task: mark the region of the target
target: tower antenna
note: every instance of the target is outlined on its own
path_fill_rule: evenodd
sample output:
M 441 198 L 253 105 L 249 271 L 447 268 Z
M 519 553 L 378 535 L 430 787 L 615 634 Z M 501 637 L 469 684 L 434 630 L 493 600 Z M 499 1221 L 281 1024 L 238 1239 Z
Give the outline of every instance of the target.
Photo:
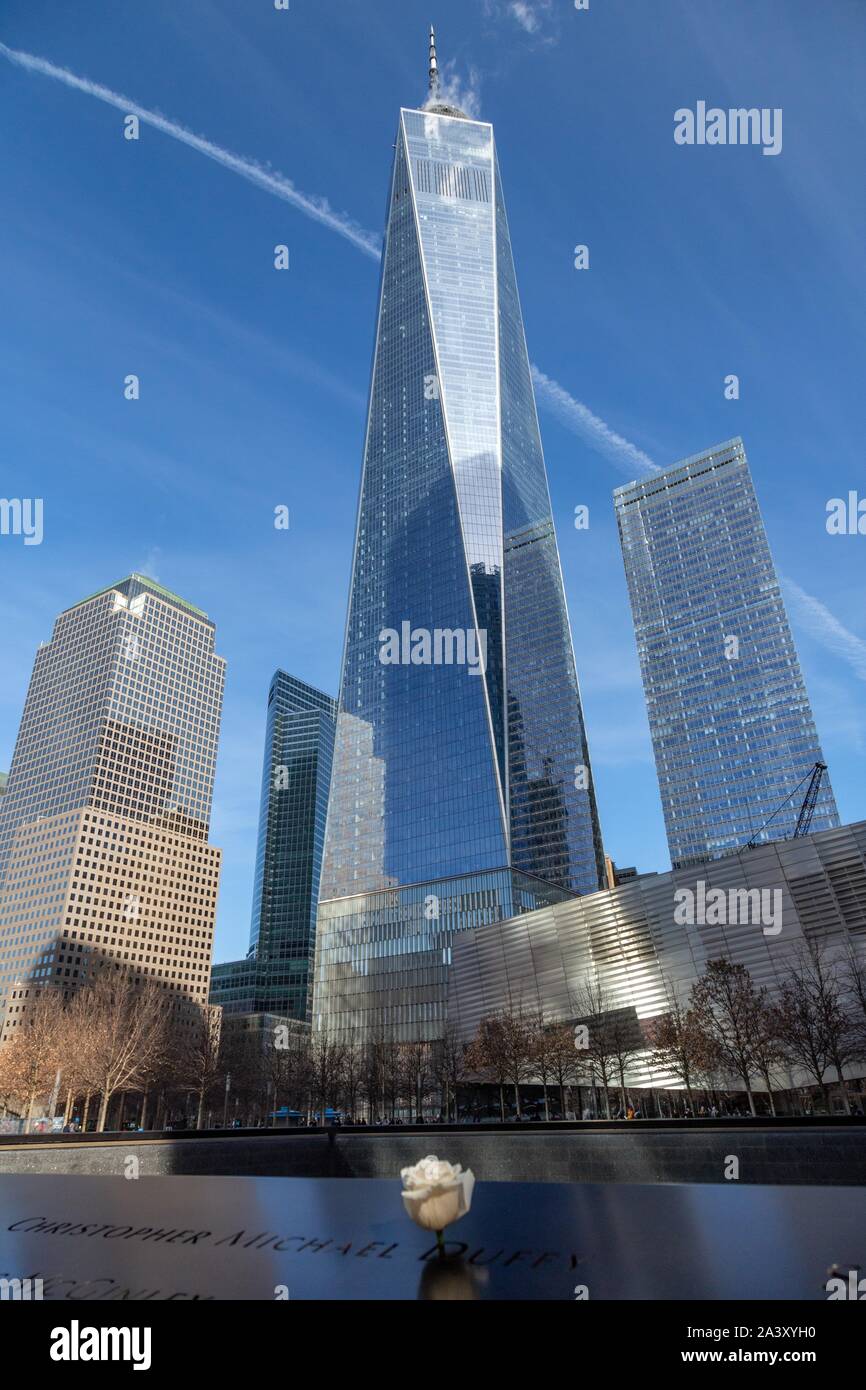
M 439 73 L 436 50 L 435 31 L 431 24 L 429 38 L 429 90 L 431 97 L 435 97 L 438 93 L 439 83 Z

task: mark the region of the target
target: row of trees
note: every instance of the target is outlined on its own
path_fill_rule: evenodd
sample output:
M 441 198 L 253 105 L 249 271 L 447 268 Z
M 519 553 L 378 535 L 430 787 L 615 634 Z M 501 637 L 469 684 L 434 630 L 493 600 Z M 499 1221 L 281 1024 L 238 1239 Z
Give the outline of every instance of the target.
M 179 1096 L 195 1096 L 200 1117 L 219 1056 L 219 1011 L 209 1008 L 194 1011 L 189 1005 L 168 999 L 156 984 L 136 987 L 127 975 L 103 973 L 65 1001 L 59 990 L 41 989 L 28 1004 L 16 1033 L 0 1050 L 0 1111 L 23 1117 L 25 1131 L 29 1130 L 38 1105 L 47 1103 L 49 1119 L 60 1113 L 64 1125 L 76 1117 L 81 1129 L 105 1130 L 113 1106 L 115 1129 L 123 1125 L 126 1096 L 137 1095 L 140 1126 L 161 1127 Z
M 589 1114 L 625 1113 L 633 1092 L 648 1084 L 681 1087 L 694 1114 L 698 1097 L 742 1091 L 755 1114 L 755 1089 L 765 1091 L 772 1114 L 776 1112 L 774 1092 L 793 1086 L 793 1072 L 816 1088 L 829 1112 L 831 1086 L 837 1086 L 843 1110 L 852 1108 L 844 1074 L 866 1057 L 866 965 L 852 955 L 831 959 L 815 946 L 791 962 L 774 995 L 757 986 L 746 967 L 715 959 L 685 995 L 668 988 L 668 1011 L 641 1028 L 632 1009 L 620 1009 L 598 983 L 587 983 L 571 997 L 572 1023 L 555 1022 L 517 1001 L 483 1019 L 473 1040 L 465 1046 L 451 1030 L 436 1043 L 399 1043 L 384 1037 L 362 1044 L 284 1023 L 265 1034 L 220 1027 L 219 1010 L 181 1008 L 156 987 L 137 989 L 122 975 L 103 974 L 64 1003 L 61 994 L 46 989 L 30 1003 L 16 1036 L 0 1050 L 0 1109 L 21 1116 L 28 1129 L 41 1102 L 53 1116 L 99 1130 L 122 1127 L 125 1117 L 144 1128 L 160 1128 L 171 1122 L 198 1128 L 229 1123 L 269 1124 L 276 1110 L 294 1112 L 308 1121 L 332 1112 L 367 1121 L 458 1117 L 472 1100 L 477 1111 L 494 1103 L 503 1120 L 511 1106 L 520 1117 L 528 1085 L 540 1089 L 544 1117 L 577 1111 L 571 1087 L 590 1090 Z
M 866 963 L 852 951 L 842 958 L 828 955 L 816 944 L 790 962 L 774 993 L 756 986 L 747 968 L 722 959 L 711 961 L 684 1002 L 673 996 L 668 1014 L 653 1022 L 649 1030 L 652 1064 L 665 1069 L 683 1085 L 692 1103 L 695 1086 L 737 1085 L 745 1092 L 751 1111 L 755 1113 L 754 1087 L 762 1082 L 772 1114 L 776 1113 L 774 1095 L 795 1072 L 818 1090 L 829 1113 L 831 1084 L 836 1084 L 844 1112 L 851 1113 L 850 1097 L 844 1074 L 866 1058 Z
M 745 1093 L 751 1113 L 756 1114 L 755 1089 L 765 1091 L 770 1112 L 776 1114 L 775 1092 L 794 1087 L 794 1075 L 821 1094 L 825 1111 L 831 1109 L 831 1085 L 837 1086 L 843 1111 L 851 1114 L 851 1101 L 844 1073 L 866 1058 L 866 964 L 853 953 L 830 958 L 816 944 L 791 961 L 774 994 L 756 984 L 747 968 L 724 959 L 709 960 L 706 970 L 684 995 L 668 985 L 668 1010 L 640 1028 L 632 1009 L 620 1009 L 599 983 L 587 983 L 571 997 L 571 1011 L 577 1024 L 550 1026 L 544 1018 L 511 1001 L 505 1010 L 484 1019 L 465 1057 L 470 1069 L 498 1088 L 501 1115 L 505 1118 L 505 1087 L 513 1088 L 515 1110 L 520 1114 L 520 1088 L 531 1082 L 542 1086 L 545 1115 L 549 1116 L 549 1086 L 557 1087 L 562 1114 L 566 1114 L 566 1085 L 586 1086 L 603 1100 L 603 1113 L 610 1118 L 615 1094 L 622 1114 L 627 1112 L 632 1090 L 672 1080 L 685 1091 L 691 1113 L 696 1113 L 698 1093 L 719 1098 L 732 1091 Z

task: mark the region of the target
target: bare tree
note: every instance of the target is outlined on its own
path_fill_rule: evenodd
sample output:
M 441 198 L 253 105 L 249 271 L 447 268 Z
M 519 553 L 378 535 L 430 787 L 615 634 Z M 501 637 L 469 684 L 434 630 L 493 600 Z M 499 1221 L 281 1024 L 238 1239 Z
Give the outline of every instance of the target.
M 546 1020 L 543 1010 L 539 1010 L 531 1020 L 530 1057 L 532 1074 L 538 1077 L 542 1085 L 545 1120 L 550 1121 L 550 1113 L 548 1087 L 555 1077 L 555 1057 L 556 1051 L 555 1030 Z M 575 1050 L 572 1037 L 572 1055 Z M 563 1118 L 566 1111 L 563 1105 Z
M 578 1074 L 585 1075 L 593 1086 L 599 1084 L 604 1092 L 606 1116 L 611 1118 L 610 1089 L 616 1070 L 616 1056 L 612 1041 L 610 1022 L 615 1007 L 598 980 L 589 980 L 572 994 L 571 1005 L 577 1024 L 585 1030 L 583 1040 L 586 1045 L 577 1047 Z
M 423 1104 L 430 1077 L 431 1065 L 430 1045 L 425 1042 L 406 1043 L 401 1049 L 401 1068 L 402 1088 L 407 1101 L 411 1120 L 414 1112 L 420 1120 L 423 1116 Z
M 765 1083 L 771 1115 L 776 1115 L 776 1109 L 774 1091 L 778 1083 L 777 1069 L 785 1061 L 786 1053 L 781 1037 L 781 1021 L 778 1007 L 765 1000 L 757 1015 L 755 1031 L 752 1041 L 752 1053 L 755 1069 Z
M 310 1051 L 312 1093 L 314 1101 L 319 1104 L 322 1123 L 325 1124 L 327 1108 L 335 1104 L 338 1099 L 344 1065 L 344 1047 L 323 1029 L 312 1033 Z
M 359 1107 L 359 1098 L 362 1092 L 365 1072 L 365 1058 L 364 1051 L 354 1035 L 350 1035 L 343 1048 L 342 1091 L 346 1110 L 352 1122 L 357 1119 Z
M 866 957 L 858 953 L 852 940 L 849 939 L 846 957 L 843 968 L 843 978 L 848 1004 L 853 1017 L 857 1020 L 857 1031 L 860 1044 L 866 1048 Z
M 27 1004 L 14 1039 L 4 1044 L 9 1091 L 19 1098 L 24 1109 L 24 1133 L 28 1132 L 37 1099 L 50 1093 L 61 1064 L 63 1036 L 63 1004 L 61 994 L 52 988 L 37 990 L 35 997 Z
M 626 1112 L 630 1103 L 626 1083 L 626 1076 L 630 1066 L 639 1053 L 644 1050 L 644 1038 L 637 1030 L 636 1019 L 630 1010 L 617 1010 L 611 1017 L 607 1025 L 609 1046 L 619 1083 L 622 1111 Z
M 481 1018 L 477 1032 L 466 1052 L 466 1068 L 499 1088 L 500 1120 L 505 1121 L 504 1087 L 509 1078 L 509 1061 L 504 1028 L 500 1014 Z
M 17 1090 L 19 1079 L 15 1058 L 14 1049 L 11 1044 L 0 1047 L 0 1113 L 7 1114 L 18 1107 L 20 1100 Z
M 458 1117 L 458 1088 L 466 1073 L 466 1050 L 454 1025 L 449 1023 L 446 1027 L 443 1037 L 433 1047 L 433 1072 L 440 1091 L 440 1106 L 443 1118 L 447 1121 L 451 1118 L 452 1099 L 455 1122 Z
M 166 1009 L 162 992 L 155 983 L 136 988 L 127 974 L 102 972 L 86 990 L 88 996 L 91 1043 L 88 1059 L 91 1070 L 92 1089 L 101 1096 L 96 1130 L 104 1131 L 109 1106 L 114 1095 L 140 1084 L 143 1071 L 165 1047 L 167 1030 Z
M 564 1119 L 567 1113 L 566 1096 L 566 1087 L 577 1082 L 580 1070 L 573 1027 L 569 1024 L 560 1024 L 548 1030 L 546 1046 L 551 1075 L 559 1090 L 561 1110 Z
M 531 1018 L 520 1002 L 516 1003 L 509 997 L 506 1008 L 500 1013 L 506 1080 L 513 1086 L 517 1118 L 522 1116 L 520 1086 L 530 1080 L 533 1074 L 533 1027 Z
M 705 973 L 693 984 L 691 992 L 691 1006 L 701 1030 L 709 1038 L 726 1067 L 743 1082 L 752 1115 L 756 1114 L 752 1083 L 756 1070 L 755 1045 L 760 1032 L 762 1014 L 766 1006 L 766 990 L 758 990 L 748 970 L 742 965 L 720 958 L 708 961 Z
M 207 1096 L 214 1086 L 220 1074 L 220 1049 L 222 1010 L 217 1006 L 205 1005 L 199 1010 L 192 1029 L 192 1037 L 186 1049 L 184 1080 L 192 1086 L 197 1097 L 196 1129 L 201 1130 L 204 1125 L 205 1105 Z M 143 1079 L 144 1067 L 139 1068 L 139 1079 Z
M 706 1055 L 707 1039 L 701 1029 L 695 1012 L 686 1006 L 674 991 L 669 992 L 667 1012 L 647 1022 L 646 1027 L 651 1050 L 650 1057 L 652 1067 L 673 1076 L 684 1085 L 693 1114 L 695 1109 L 693 1086 Z
M 779 1035 L 787 1056 L 806 1071 L 820 1087 L 828 1114 L 831 1109 L 829 1087 L 825 1076 L 832 1065 L 836 1070 L 845 1111 L 851 1113 L 843 1071 L 845 1065 L 863 1055 L 862 1039 L 855 1019 L 846 1006 L 843 988 L 838 979 L 835 966 L 829 964 L 818 946 L 812 944 L 791 965 L 781 987 L 777 1015 Z

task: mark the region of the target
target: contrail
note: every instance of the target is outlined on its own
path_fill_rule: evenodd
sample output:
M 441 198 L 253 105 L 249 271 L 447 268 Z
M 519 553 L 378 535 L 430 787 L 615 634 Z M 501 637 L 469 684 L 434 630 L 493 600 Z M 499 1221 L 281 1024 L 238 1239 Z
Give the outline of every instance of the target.
M 309 217 L 321 223 L 342 236 L 371 258 L 379 260 L 381 252 L 380 238 L 360 226 L 351 218 L 334 210 L 325 198 L 303 193 L 286 177 L 254 161 L 238 156 L 203 138 L 157 113 L 142 107 L 121 94 L 85 79 L 34 55 L 11 49 L 0 42 L 0 54 L 17 66 L 27 71 L 51 78 L 129 114 L 137 116 L 140 121 L 179 141 L 268 192 L 288 202 Z
M 555 381 L 548 377 L 537 367 L 532 365 L 532 377 L 537 397 L 573 432 L 583 438 L 593 447 L 626 473 L 630 480 L 636 477 L 646 477 L 658 471 L 658 466 L 639 448 L 618 434 L 585 405 L 577 400 Z
M 802 626 L 816 641 L 847 663 L 861 680 L 866 681 L 866 641 L 844 627 L 825 605 L 790 579 L 779 574 L 780 581 Z
M 342 236 L 374 261 L 381 259 L 381 239 L 344 214 L 334 211 L 325 198 L 301 193 L 287 177 L 256 162 L 236 155 L 159 114 L 141 106 L 124 96 L 34 55 L 11 49 L 0 42 L 0 54 L 24 70 L 54 79 L 68 87 L 95 98 L 127 114 L 136 115 L 140 121 L 181 142 L 269 193 L 290 203 L 300 211 Z M 618 434 L 586 406 L 575 399 L 555 381 L 533 366 L 532 375 L 538 398 L 569 428 L 631 478 L 656 472 L 656 466 L 646 454 Z

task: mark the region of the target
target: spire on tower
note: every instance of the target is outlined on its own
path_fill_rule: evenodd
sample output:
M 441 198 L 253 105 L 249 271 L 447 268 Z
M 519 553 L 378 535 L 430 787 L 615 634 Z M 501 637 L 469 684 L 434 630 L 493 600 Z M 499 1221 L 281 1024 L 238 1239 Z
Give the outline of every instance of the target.
M 429 47 L 429 90 L 431 97 L 435 97 L 438 92 L 439 80 L 439 72 L 436 51 L 435 32 L 433 26 L 430 26 Z

